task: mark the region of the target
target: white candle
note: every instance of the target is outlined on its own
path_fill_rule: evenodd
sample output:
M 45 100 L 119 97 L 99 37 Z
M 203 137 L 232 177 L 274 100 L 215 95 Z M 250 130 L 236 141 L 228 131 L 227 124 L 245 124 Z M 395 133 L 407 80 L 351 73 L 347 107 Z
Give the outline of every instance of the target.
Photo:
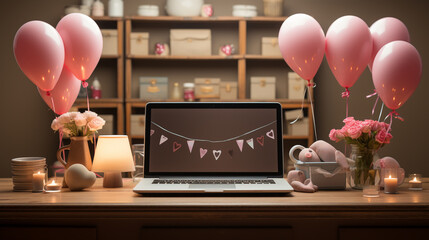
M 397 191 L 397 178 L 392 178 L 390 174 L 389 177 L 390 178 L 384 178 L 384 192 L 387 193 L 396 193 Z
M 47 192 L 58 192 L 60 191 L 62 186 L 61 184 L 56 182 L 54 178 L 52 181 L 47 184 L 46 189 Z
M 421 181 L 416 178 L 418 177 L 415 177 L 409 181 L 409 188 L 412 189 L 422 189 L 422 183 Z
M 33 186 L 33 192 L 42 192 L 44 190 L 45 180 L 45 173 L 43 173 L 39 171 L 39 172 L 33 174 L 33 182 L 32 180 Z

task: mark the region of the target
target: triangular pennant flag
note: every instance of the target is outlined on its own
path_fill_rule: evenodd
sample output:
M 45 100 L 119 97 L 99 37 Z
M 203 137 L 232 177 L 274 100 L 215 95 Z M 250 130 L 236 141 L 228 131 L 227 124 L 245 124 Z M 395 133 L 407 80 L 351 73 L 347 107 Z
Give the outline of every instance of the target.
M 151 129 L 153 130 L 150 130 L 150 136 L 152 136 L 154 134 L 155 130 Z
M 265 134 L 270 138 L 273 139 L 275 138 L 274 135 L 274 131 L 271 129 L 270 131 Z
M 262 147 L 264 144 L 264 136 L 263 135 L 259 137 L 257 137 L 258 144 L 259 143 Z
M 250 139 L 246 141 L 249 146 L 253 149 L 254 149 L 254 147 L 253 138 Z
M 187 142 L 190 153 L 192 153 L 192 151 L 195 141 L 193 140 L 188 140 Z
M 207 149 L 200 148 L 200 158 L 203 158 L 207 152 Z
M 236 142 L 241 152 L 242 152 L 243 148 L 243 144 L 244 140 L 236 140 Z
M 221 150 L 213 150 L 213 154 L 216 160 L 218 160 L 221 154 Z
M 161 135 L 159 145 L 160 145 L 167 141 L 169 139 L 163 135 Z

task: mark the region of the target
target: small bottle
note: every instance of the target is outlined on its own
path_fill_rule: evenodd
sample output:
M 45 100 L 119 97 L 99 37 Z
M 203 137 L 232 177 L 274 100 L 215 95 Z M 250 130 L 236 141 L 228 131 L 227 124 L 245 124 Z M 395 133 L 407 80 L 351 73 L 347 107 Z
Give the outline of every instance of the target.
M 91 87 L 91 91 L 92 95 L 91 95 L 93 99 L 100 99 L 102 94 L 101 93 L 101 85 L 97 77 L 95 77 Z
M 94 2 L 92 6 L 92 16 L 104 16 L 104 4 L 99 0 L 98 0 Z
M 193 83 L 184 83 L 184 101 L 195 101 L 195 97 L 194 92 L 195 84 Z
M 182 98 L 179 87 L 179 83 L 177 82 L 175 82 L 174 85 L 171 98 L 174 100 L 178 100 L 182 99 Z

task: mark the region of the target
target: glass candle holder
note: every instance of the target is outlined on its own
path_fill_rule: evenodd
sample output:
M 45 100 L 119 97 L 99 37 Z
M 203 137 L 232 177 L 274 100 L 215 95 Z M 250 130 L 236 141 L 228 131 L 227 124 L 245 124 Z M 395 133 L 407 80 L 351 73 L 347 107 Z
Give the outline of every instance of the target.
M 421 174 L 410 174 L 409 177 L 409 190 L 423 190 L 422 183 L 422 178 Z
M 48 182 L 45 186 L 45 192 L 51 193 L 52 192 L 60 192 L 62 187 L 62 182 L 58 180 L 55 178 L 54 178 L 49 181 Z
M 33 186 L 32 191 L 35 192 L 42 192 L 44 191 L 44 187 L 47 179 L 47 174 L 48 174 L 46 165 L 45 167 L 38 169 L 37 169 L 33 171 L 32 180 L 32 184 Z
M 397 193 L 398 183 L 398 169 L 396 168 L 384 168 L 384 193 L 388 193 L 390 194 Z

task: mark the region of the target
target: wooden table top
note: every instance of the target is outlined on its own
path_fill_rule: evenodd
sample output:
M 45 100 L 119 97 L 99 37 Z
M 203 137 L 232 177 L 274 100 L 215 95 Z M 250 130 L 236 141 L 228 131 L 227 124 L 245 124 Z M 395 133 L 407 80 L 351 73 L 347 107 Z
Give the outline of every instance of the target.
M 424 183 L 424 191 L 414 191 L 408 190 L 408 184 L 404 183 L 397 194 L 385 194 L 381 192 L 379 198 L 367 198 L 362 196 L 362 191 L 349 189 L 342 191 L 319 191 L 315 193 L 304 193 L 294 192 L 283 195 L 251 195 L 247 194 L 241 195 L 237 194 L 231 195 L 170 195 L 166 196 L 156 195 L 141 195 L 134 193 L 131 189 L 137 184 L 130 179 L 124 179 L 124 187 L 110 189 L 102 187 L 102 179 L 98 179 L 93 187 L 87 190 L 75 192 L 65 189 L 58 193 L 12 192 L 12 179 L 2 178 L 0 182 L 0 209 L 10 208 L 39 207 L 48 208 L 72 207 L 101 208 L 105 207 L 114 208 L 155 208 L 159 209 L 166 208 L 209 208 L 213 207 L 230 208 L 253 208 L 300 209 L 328 209 L 332 208 L 339 209 L 404 209 L 429 212 L 429 183 Z

